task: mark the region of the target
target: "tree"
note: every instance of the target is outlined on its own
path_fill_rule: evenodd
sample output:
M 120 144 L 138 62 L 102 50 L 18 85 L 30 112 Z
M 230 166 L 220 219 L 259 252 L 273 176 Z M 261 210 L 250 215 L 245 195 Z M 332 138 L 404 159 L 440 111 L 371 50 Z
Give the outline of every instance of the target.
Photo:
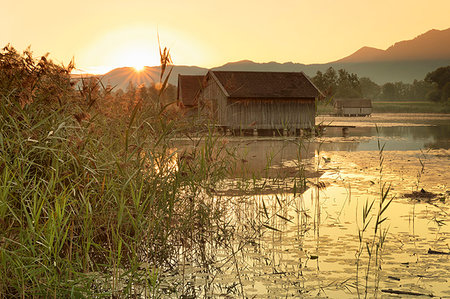
M 433 83 L 428 82 L 423 80 L 414 80 L 413 84 L 412 85 L 412 98 L 415 99 L 419 99 L 424 100 L 427 98 L 427 94 L 433 90 L 434 88 Z
M 448 99 L 448 89 L 447 85 L 450 81 L 450 66 L 445 67 L 441 67 L 432 72 L 428 73 L 425 78 L 425 81 L 433 84 L 437 87 L 431 92 L 429 92 L 427 98 L 433 101 L 441 101 L 446 102 Z
M 324 83 L 326 87 L 324 91 L 327 95 L 334 95 L 336 91 L 337 87 L 337 81 L 338 77 L 336 71 L 331 67 L 329 67 L 325 73 L 324 72 L 323 77 Z
M 352 98 L 358 97 L 362 96 L 360 83 L 357 75 L 348 73 L 345 69 L 339 69 L 337 73 L 332 67 L 329 67 L 325 73 L 318 71 L 315 77 L 312 78 L 313 83 L 323 92 L 325 96 L 332 96 Z
M 396 99 L 411 99 L 412 95 L 412 85 L 405 83 L 401 82 L 394 82 Z
M 447 82 L 444 86 L 441 93 L 441 99 L 442 101 L 447 103 L 450 104 L 450 82 Z
M 366 77 L 363 77 L 359 79 L 362 96 L 365 98 L 375 99 L 376 98 L 380 95 L 381 91 L 381 87 L 370 79 Z
M 450 66 L 445 66 L 447 67 L 441 67 L 432 72 L 428 73 L 425 78 L 425 81 L 433 83 L 436 83 L 439 90 L 442 90 L 447 83 L 450 82 Z
M 352 74 L 348 73 L 345 69 L 339 69 L 338 72 L 339 76 L 337 80 L 336 97 L 349 98 L 357 98 L 362 97 L 361 88 L 359 80 L 357 75 L 352 73 Z
M 321 71 L 317 71 L 315 76 L 312 79 L 312 81 L 317 88 L 321 91 L 324 92 L 327 87 L 325 83 L 325 78 L 324 80 L 323 74 Z
M 436 90 L 433 90 L 427 94 L 427 100 L 435 102 L 439 102 L 441 99 L 441 93 L 438 89 L 434 89 Z
M 386 99 L 392 99 L 396 98 L 397 94 L 396 92 L 396 88 L 394 84 L 395 83 L 387 83 L 382 86 L 382 97 Z

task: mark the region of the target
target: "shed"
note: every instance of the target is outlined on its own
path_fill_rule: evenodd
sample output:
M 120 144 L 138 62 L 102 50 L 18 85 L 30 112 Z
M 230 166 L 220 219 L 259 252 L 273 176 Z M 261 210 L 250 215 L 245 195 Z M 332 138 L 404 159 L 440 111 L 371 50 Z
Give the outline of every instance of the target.
M 371 115 L 372 111 L 372 103 L 370 99 L 335 99 L 334 104 L 335 114 L 342 116 L 366 116 Z
M 178 77 L 177 100 L 182 103 L 184 107 L 191 108 L 195 107 L 197 104 L 195 97 L 200 90 L 201 89 L 204 76 L 200 75 L 183 75 L 179 74 Z
M 311 128 L 315 125 L 315 101 L 320 92 L 303 72 L 258 72 L 236 71 L 219 71 L 209 70 L 203 82 L 203 87 L 197 97 L 200 111 L 206 112 L 215 120 L 216 124 L 222 127 L 232 129 L 267 129 L 278 130 L 287 129 L 291 130 Z

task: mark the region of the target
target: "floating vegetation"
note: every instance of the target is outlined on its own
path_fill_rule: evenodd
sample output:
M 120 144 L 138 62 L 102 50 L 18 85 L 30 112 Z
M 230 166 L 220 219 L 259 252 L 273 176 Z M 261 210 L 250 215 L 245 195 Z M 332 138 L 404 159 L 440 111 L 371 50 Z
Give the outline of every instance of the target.
M 419 191 L 413 191 L 412 193 L 408 193 L 404 194 L 404 197 L 409 198 L 413 200 L 420 201 L 429 202 L 438 201 L 445 202 L 447 197 L 448 191 L 445 193 L 437 193 L 429 192 L 425 190 L 423 188 Z

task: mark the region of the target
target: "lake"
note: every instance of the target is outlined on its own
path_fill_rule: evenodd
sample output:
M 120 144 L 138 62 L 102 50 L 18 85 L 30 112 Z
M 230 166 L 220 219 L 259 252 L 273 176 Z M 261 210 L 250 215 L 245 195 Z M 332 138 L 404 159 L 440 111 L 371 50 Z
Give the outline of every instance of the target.
M 333 126 L 328 128 L 323 135 L 304 140 L 297 138 L 245 137 L 224 137 L 223 145 L 235 149 L 238 161 L 211 203 L 226 202 L 228 224 L 233 226 L 236 235 L 224 247 L 212 240 L 204 248 L 210 257 L 205 265 L 194 258 L 186 260 L 176 271 L 166 274 L 160 287 L 168 296 L 242 298 L 318 297 L 331 298 L 355 298 L 381 296 L 427 296 L 450 297 L 449 203 L 450 195 L 450 115 L 402 114 L 376 114 L 371 117 L 357 118 L 318 117 L 316 123 Z M 179 140 L 177 147 L 189 148 L 189 140 Z M 342 126 L 350 127 L 344 137 Z

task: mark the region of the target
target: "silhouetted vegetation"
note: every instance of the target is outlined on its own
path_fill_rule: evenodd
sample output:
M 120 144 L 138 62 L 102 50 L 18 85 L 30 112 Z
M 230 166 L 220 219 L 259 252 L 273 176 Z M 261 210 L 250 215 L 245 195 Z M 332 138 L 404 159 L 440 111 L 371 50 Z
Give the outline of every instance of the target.
M 361 84 L 360 83 L 357 75 L 348 73 L 345 69 L 341 69 L 337 72 L 331 67 L 324 73 L 318 71 L 315 77 L 312 78 L 313 83 L 327 96 L 331 96 L 347 98 L 357 98 L 362 96 Z
M 432 72 L 428 73 L 426 77 L 425 76 L 425 81 L 433 84 L 435 88 L 428 94 L 428 99 L 432 101 L 445 103 L 450 104 L 450 66 L 446 66 L 448 67 L 443 67 L 439 68 Z
M 207 203 L 212 197 L 210 193 L 229 168 L 231 156 L 225 160 L 216 139 L 205 125 L 198 143 L 185 156 L 177 158 L 171 139 L 192 129 L 192 124 L 175 111 L 170 98 L 161 95 L 171 89 L 164 77 L 161 84 L 149 87 L 131 87 L 124 92 L 114 92 L 95 78 L 82 79 L 78 91 L 69 76 L 73 63 L 66 67 L 54 64 L 46 55 L 36 60 L 28 48 L 22 55 L 9 45 L 0 52 L 0 187 L 0 296 L 19 297 L 132 297 L 137 294 L 150 295 L 157 287 L 160 270 L 176 266 L 181 246 L 200 259 L 206 259 L 205 248 L 209 242 L 225 240 L 228 229 L 226 223 L 219 223 L 223 213 L 219 199 L 214 199 L 214 206 Z M 208 230 L 213 225 L 221 226 L 221 230 Z
M 369 78 L 364 77 L 360 78 L 355 74 L 350 74 L 345 70 L 341 69 L 336 72 L 332 67 L 328 68 L 326 72 L 318 71 L 312 79 L 313 83 L 328 97 L 341 98 L 367 98 L 375 100 L 410 100 L 431 101 L 445 103 L 449 102 L 450 92 L 450 66 L 439 68 L 432 72 L 428 73 L 426 77 L 422 80 L 414 80 L 413 84 L 400 82 L 389 82 L 382 85 L 378 85 Z

